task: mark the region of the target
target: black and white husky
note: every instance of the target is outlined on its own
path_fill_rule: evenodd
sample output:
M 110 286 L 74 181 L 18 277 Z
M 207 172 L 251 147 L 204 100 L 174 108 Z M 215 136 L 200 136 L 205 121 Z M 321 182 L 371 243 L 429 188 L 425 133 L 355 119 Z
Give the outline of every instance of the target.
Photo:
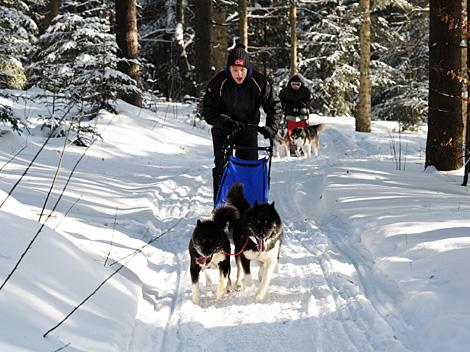
M 242 184 L 237 183 L 232 186 L 227 198 L 228 203 L 236 207 L 240 213 L 240 219 L 233 232 L 233 236 L 235 247 L 235 253 L 241 253 L 236 256 L 237 270 L 236 290 L 241 290 L 245 286 L 250 286 L 252 283 L 250 268 L 250 261 L 255 260 L 260 264 L 258 275 L 260 285 L 256 294 L 256 300 L 263 300 L 265 296 L 275 268 L 279 258 L 281 244 L 283 237 L 283 226 L 280 217 L 275 208 L 274 202 L 268 203 L 249 205 L 244 193 Z
M 216 299 L 220 300 L 227 291 L 231 290 L 230 273 L 230 256 L 225 253 L 230 253 L 229 232 L 233 231 L 235 224 L 239 219 L 239 213 L 237 209 L 231 206 L 223 206 L 213 211 L 212 219 L 203 221 L 198 219 L 189 244 L 189 252 L 191 260 L 190 269 L 192 284 L 192 302 L 199 305 L 200 301 L 200 296 L 199 277 L 201 270 L 205 272 L 206 278 L 206 284 L 210 284 L 211 282 L 207 269 L 219 269 L 219 281 L 216 293 Z
M 319 132 L 323 131 L 326 125 L 322 124 L 316 124 L 318 125 L 313 125 L 306 128 L 297 128 L 292 131 L 291 138 L 292 143 L 295 147 L 295 152 L 297 157 L 301 157 L 301 150 L 305 157 L 309 157 L 313 154 L 318 157 L 318 150 L 320 145 L 319 140 Z

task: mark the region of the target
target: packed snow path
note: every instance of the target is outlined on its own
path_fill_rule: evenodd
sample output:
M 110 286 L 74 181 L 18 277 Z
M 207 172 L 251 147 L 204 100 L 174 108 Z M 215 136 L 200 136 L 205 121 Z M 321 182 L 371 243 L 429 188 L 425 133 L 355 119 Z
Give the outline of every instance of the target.
M 285 236 L 278 265 L 264 301 L 256 302 L 257 264 L 253 265 L 254 286 L 228 294 L 220 301 L 215 300 L 217 272 L 212 272 L 214 285 L 202 288 L 201 307 L 191 303 L 188 243 L 197 220 L 209 218 L 212 207 L 212 188 L 211 184 L 212 150 L 208 128 L 191 127 L 182 111 L 176 119 L 159 116 L 127 107 L 103 133 L 104 141 L 93 146 L 78 168 L 57 213 L 48 226 L 57 231 L 42 235 L 19 269 L 25 283 L 37 283 L 41 290 L 35 299 L 49 303 L 53 294 L 48 288 L 50 276 L 30 275 L 29 269 L 38 265 L 45 274 L 57 267 L 56 252 L 50 252 L 50 262 L 41 260 L 51 245 L 46 241 L 67 246 L 61 258 L 65 270 L 53 271 L 61 283 L 59 289 L 61 300 L 50 303 L 57 312 L 37 311 L 33 320 L 27 315 L 17 318 L 18 329 L 3 340 L 36 351 L 52 351 L 66 345 L 69 351 L 157 352 L 244 351 L 402 352 L 441 351 L 451 337 L 455 352 L 468 345 L 467 329 L 457 330 L 456 318 L 466 320 L 466 291 L 451 275 L 460 270 L 460 261 L 436 256 L 441 261 L 429 262 L 429 240 L 450 240 L 442 245 L 447 249 L 464 248 L 468 227 L 465 222 L 470 209 L 466 205 L 467 193 L 450 182 L 442 182 L 442 175 L 423 174 L 420 151 L 424 149 L 423 137 L 406 136 L 411 151 L 406 173 L 396 170 L 390 150 L 390 125 L 376 123 L 374 134 L 355 133 L 351 119 L 326 119 L 328 128 L 320 135 L 321 145 L 319 156 L 308 159 L 275 160 L 272 166 L 270 199 L 275 202 L 285 226 Z M 35 225 L 64 141 L 53 140 L 15 192 L 13 198 L 28 207 L 18 213 L 30 214 Z M 123 259 L 147 241 L 160 237 L 126 264 L 126 268 L 45 341 L 41 335 L 55 324 L 117 267 L 102 266 L 106 256 L 111 261 Z M 32 136 L 27 149 L 5 169 L 1 179 L 5 189 L 16 181 L 43 138 Z M 9 269 L 31 233 L 10 224 L 13 231 L 23 231 L 21 242 L 7 237 L 13 243 L 4 256 L 4 270 Z M 71 146 L 62 165 L 60 185 L 84 149 Z M 6 301 L 22 305 L 14 285 L 20 278 L 19 273 L 2 297 Z M 446 306 L 446 289 L 465 291 L 450 303 Z M 11 151 L 17 150 L 24 141 L 10 134 Z M 4 309 L 9 321 L 18 317 L 17 309 Z M 437 202 L 443 194 L 448 201 L 446 209 Z M 428 309 L 439 294 L 443 295 L 436 308 Z M 99 124 L 104 127 L 112 119 L 108 114 Z M 440 315 L 442 309 L 450 314 L 441 324 Z M 232 282 L 236 276 L 236 267 L 232 259 Z M 34 229 L 33 225 L 25 221 L 21 225 Z M 458 310 L 449 308 L 452 303 L 458 303 Z M 439 227 L 444 218 L 448 224 Z
M 328 158 L 328 149 L 346 142 L 332 130 L 322 136 L 322 149 L 319 158 L 274 162 L 272 170 L 271 200 L 275 200 L 278 209 L 285 223 L 285 237 L 278 266 L 264 301 L 255 302 L 255 293 L 259 281 L 254 278 L 254 285 L 242 292 L 231 292 L 221 301 L 214 300 L 218 272 L 212 271 L 213 284 L 205 288 L 201 279 L 202 296 L 201 307 L 192 304 L 187 247 L 192 229 L 197 219 L 209 217 L 211 208 L 210 185 L 210 164 L 203 168 L 191 166 L 172 179 L 174 186 L 172 197 L 161 197 L 158 212 L 177 213 L 188 212 L 172 233 L 155 243 L 155 252 L 147 251 L 148 273 L 142 281 L 143 298 L 140 305 L 130 352 L 223 351 L 340 351 L 362 352 L 389 351 L 406 351 L 406 325 L 388 304 L 386 293 L 375 290 L 372 274 L 356 252 L 356 248 L 342 247 L 342 236 L 349 236 L 347 226 L 342 223 L 324 198 L 329 190 L 325 171 L 341 164 L 341 160 L 333 161 Z M 235 282 L 236 266 L 232 259 L 232 281 Z M 252 277 L 257 278 L 257 267 L 255 263 Z M 202 181 L 187 183 L 187 179 Z M 156 184 L 147 188 L 154 189 Z

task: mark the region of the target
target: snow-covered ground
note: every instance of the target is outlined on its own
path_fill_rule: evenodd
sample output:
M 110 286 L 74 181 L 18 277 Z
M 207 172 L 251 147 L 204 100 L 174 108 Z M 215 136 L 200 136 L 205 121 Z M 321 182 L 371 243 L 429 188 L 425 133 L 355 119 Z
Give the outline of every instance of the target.
M 423 171 L 426 133 L 394 135 L 394 123 L 374 122 L 371 134 L 354 132 L 354 119 L 312 116 L 312 122 L 325 122 L 328 128 L 322 133 L 319 157 L 309 159 L 273 160 L 270 199 L 274 201 L 285 224 L 285 239 L 276 271 L 264 302 L 255 301 L 256 282 L 247 291 L 230 293 L 221 301 L 215 301 L 215 285 L 202 288 L 202 307 L 192 304 L 187 245 L 196 220 L 208 218 L 212 209 L 212 149 L 209 130 L 204 124 L 191 125 L 191 107 L 177 104 L 160 104 L 156 114 L 120 103 L 118 116 L 103 114 L 96 124 L 104 140 L 97 140 L 89 149 L 68 145 L 59 174 L 41 222 L 46 224 L 42 230 L 38 220 L 59 161 L 64 138 L 51 140 L 0 210 L 0 297 L 0 351 L 14 352 L 35 351 L 133 352 L 278 351 L 367 352 L 371 351 L 464 352 L 470 347 L 470 317 L 468 268 L 470 263 L 470 190 L 461 186 L 461 172 Z M 5 198 L 45 140 L 38 128 L 30 127 L 31 134 L 4 133 L 0 138 L 0 204 Z M 45 107 L 9 104 L 32 120 L 40 113 L 46 114 Z M 75 164 L 86 150 L 54 212 L 50 214 Z M 58 327 L 52 329 L 85 299 L 85 303 Z M 13 275 L 5 282 L 23 252 L 27 251 Z M 402 146 L 401 164 L 392 152 Z M 120 268 L 120 262 L 126 265 L 99 288 L 100 284 Z M 25 145 L 18 157 L 8 160 Z

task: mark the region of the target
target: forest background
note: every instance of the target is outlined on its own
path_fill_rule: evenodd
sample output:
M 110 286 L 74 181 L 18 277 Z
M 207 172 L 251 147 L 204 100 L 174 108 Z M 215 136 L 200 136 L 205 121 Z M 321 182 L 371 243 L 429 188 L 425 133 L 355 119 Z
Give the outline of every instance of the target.
M 16 95 L 9 90 L 38 87 L 54 97 L 50 115 L 44 117 L 46 125 L 66 124 L 84 135 L 76 141 L 86 146 L 86 135 L 96 133 L 85 122 L 94 118 L 102 108 L 113 112 L 113 100 L 121 98 L 134 105 L 152 108 L 160 100 L 192 102 L 197 103 L 209 79 L 225 66 L 227 52 L 238 40 L 244 43 L 252 57 L 255 68 L 268 76 L 277 90 L 283 87 L 292 74 L 298 72 L 305 75 L 313 95 L 311 109 L 313 113 L 330 116 L 355 116 L 357 131 L 370 132 L 370 120 L 391 120 L 400 122 L 400 130 L 414 131 L 422 122 L 429 125 L 425 166 L 434 166 L 439 170 L 454 170 L 462 167 L 470 151 L 466 149 L 467 91 L 467 75 L 468 7 L 467 0 L 452 1 L 436 0 L 256 0 L 197 0 L 145 0 L 87 1 L 65 0 L 0 0 L 0 94 L 7 98 Z M 14 115 L 7 105 L 0 105 L 0 119 L 15 129 L 27 128 L 27 123 Z M 200 117 L 195 106 L 194 116 Z

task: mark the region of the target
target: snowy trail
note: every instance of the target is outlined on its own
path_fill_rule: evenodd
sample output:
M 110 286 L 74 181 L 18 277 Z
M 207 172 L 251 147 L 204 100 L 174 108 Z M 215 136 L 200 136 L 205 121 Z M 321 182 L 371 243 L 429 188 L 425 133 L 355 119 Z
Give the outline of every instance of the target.
M 212 271 L 213 284 L 207 287 L 202 286 L 202 307 L 194 306 L 191 301 L 191 290 L 187 249 L 190 233 L 197 219 L 209 217 L 210 204 L 204 203 L 188 216 L 181 225 L 186 230 L 163 238 L 154 246 L 165 251 L 165 258 L 154 256 L 146 259 L 156 267 L 168 266 L 171 273 L 166 287 L 144 286 L 143 290 L 153 301 L 152 311 L 148 312 L 149 305 L 143 305 L 138 315 L 135 336 L 142 336 L 130 348 L 130 352 L 159 351 L 163 352 L 184 351 L 232 351 L 234 343 L 239 350 L 262 351 L 321 351 L 325 352 L 346 351 L 356 352 L 391 351 L 409 351 L 399 341 L 390 325 L 381 312 L 369 299 L 361 281 L 361 274 L 357 272 L 357 262 L 353 261 L 345 248 L 339 248 L 336 242 L 338 237 L 344 234 L 344 224 L 330 222 L 332 207 L 325 201 L 328 185 L 324 171 L 339 162 L 321 156 L 315 159 L 274 162 L 273 166 L 271 199 L 275 201 L 286 226 L 285 231 L 286 236 L 281 252 L 281 258 L 264 302 L 255 302 L 254 295 L 258 280 L 243 292 L 231 292 L 220 303 L 215 300 L 217 273 Z M 324 141 L 329 146 L 328 138 L 335 141 L 335 152 L 339 148 L 347 149 L 347 140 L 332 132 Z M 199 197 L 198 193 L 205 193 L 196 185 L 186 184 L 188 194 Z M 232 260 L 232 281 L 236 274 L 236 266 Z M 257 278 L 257 267 L 255 263 L 252 277 Z M 382 298 L 377 292 L 372 296 L 375 300 Z M 403 326 L 395 323 L 394 328 L 405 330 Z M 162 201 L 159 208 L 164 209 L 166 204 Z M 296 183 L 288 182 L 293 179 L 299 179 Z M 288 172 L 288 178 L 282 178 Z
M 372 134 L 354 132 L 354 119 L 313 116 L 316 121 L 328 123 L 321 135 L 320 157 L 308 159 L 274 160 L 270 196 L 285 223 L 285 237 L 278 265 L 264 301 L 255 301 L 258 266 L 253 264 L 254 285 L 243 292 L 231 292 L 219 302 L 215 299 L 217 272 L 212 272 L 213 284 L 202 288 L 201 307 L 191 303 L 188 245 L 196 220 L 209 218 L 212 208 L 211 168 L 212 152 L 209 130 L 204 124 L 194 127 L 191 106 L 182 107 L 180 115 L 170 119 L 122 104 L 122 114 L 105 130 L 104 139 L 91 148 L 77 170 L 48 226 L 48 230 L 38 238 L 0 300 L 7 303 L 0 306 L 4 323 L 0 332 L 1 350 L 47 352 L 66 346 L 72 352 L 142 352 L 257 351 L 377 352 L 466 351 L 470 342 L 467 267 L 470 250 L 468 188 L 460 187 L 460 174 L 423 170 L 426 134 L 403 134 L 401 139 L 407 152 L 406 171 L 397 169 L 391 150 L 393 122 L 374 122 Z M 56 167 L 63 140 L 53 140 L 21 183 L 0 215 L 2 219 L 0 270 L 5 276 L 37 229 L 37 219 Z M 26 139 L 10 133 L 2 136 L 0 160 L 4 163 L 13 152 L 26 143 L 27 147 L 21 155 L 3 169 L 0 179 L 3 195 L 13 185 L 44 140 L 38 128 Z M 161 236 L 126 264 L 125 268 L 47 339 L 42 338 L 44 332 L 59 321 L 117 267 L 104 266 L 106 257 L 113 261 L 126 258 L 147 242 Z M 52 199 L 56 199 L 74 163 L 84 148 L 69 146 Z M 105 113 L 98 123 L 105 127 L 113 116 Z M 232 259 L 232 281 L 236 276 L 236 267 Z
M 287 232 L 292 234 L 286 241 L 300 244 L 305 250 L 303 257 L 307 262 L 311 260 L 318 266 L 322 279 L 313 290 L 313 298 L 320 301 L 321 319 L 326 340 L 322 350 L 331 351 L 376 351 L 380 350 L 393 351 L 408 351 L 397 340 L 393 330 L 384 319 L 381 313 L 374 307 L 364 289 L 357 267 L 358 262 L 351 261 L 350 249 L 337 247 L 338 238 L 347 238 L 346 225 L 333 220 L 338 216 L 330 205 L 324 206 L 319 204 L 328 197 L 328 182 L 324 175 L 331 173 L 331 167 L 343 161 L 332 161 L 324 157 L 296 162 L 303 167 L 284 166 L 291 170 L 290 178 L 302 180 L 300 188 L 305 192 L 298 192 L 299 184 L 284 183 L 275 195 L 281 204 L 281 210 L 289 214 L 287 221 L 295 219 L 293 223 L 289 224 Z M 330 133 L 327 138 L 336 136 L 334 145 L 338 146 L 336 133 Z M 292 200 L 292 195 L 296 195 L 296 199 Z M 351 248 L 354 253 L 358 248 Z M 311 204 L 316 201 L 318 205 Z M 286 170 L 281 170 L 280 175 Z
M 117 230 L 137 241 L 147 241 L 175 227 L 129 262 L 128 269 L 133 272 L 143 293 L 138 301 L 137 314 L 128 348 L 129 352 L 227 351 L 232 350 L 281 352 L 292 351 L 352 352 L 409 351 L 400 344 L 393 330 L 404 331 L 405 327 L 399 317 L 385 318 L 392 310 L 378 308 L 386 298 L 371 288 L 370 280 L 363 286 L 360 276 L 368 274 L 368 267 L 361 268 L 365 259 L 354 253 L 356 249 L 342 246 L 341 236 L 347 236 L 347 225 L 334 220 L 334 200 L 329 199 L 329 173 L 345 161 L 332 159 L 338 155 L 362 154 L 357 145 L 333 128 L 322 137 L 323 147 L 318 158 L 273 162 L 270 199 L 274 200 L 285 225 L 285 237 L 278 265 L 264 301 L 255 302 L 258 266 L 253 264 L 254 285 L 241 292 L 231 292 L 219 302 L 214 299 L 218 272 L 211 272 L 213 284 L 202 288 L 201 308 L 192 303 L 187 246 L 196 220 L 208 218 L 212 209 L 210 172 L 212 159 L 210 144 L 193 148 L 187 146 L 183 153 L 169 156 L 148 152 L 144 159 L 141 151 L 115 159 L 109 147 L 127 143 L 119 148 L 133 150 L 133 138 L 110 140 L 97 155 L 111 154 L 104 158 L 86 158 L 69 190 L 85 195 L 81 205 L 84 218 L 91 213 L 89 225 L 110 227 L 111 216 L 119 209 Z M 79 229 L 74 222 L 61 229 L 80 241 L 89 242 L 85 235 L 92 235 L 86 227 Z M 124 246 L 115 245 L 110 256 L 118 260 L 139 244 Z M 37 182 L 47 183 L 47 171 L 36 173 Z M 107 252 L 109 238 L 102 238 L 100 251 Z M 232 259 L 232 282 L 236 276 L 236 265 Z M 64 165 L 73 164 L 69 158 Z

